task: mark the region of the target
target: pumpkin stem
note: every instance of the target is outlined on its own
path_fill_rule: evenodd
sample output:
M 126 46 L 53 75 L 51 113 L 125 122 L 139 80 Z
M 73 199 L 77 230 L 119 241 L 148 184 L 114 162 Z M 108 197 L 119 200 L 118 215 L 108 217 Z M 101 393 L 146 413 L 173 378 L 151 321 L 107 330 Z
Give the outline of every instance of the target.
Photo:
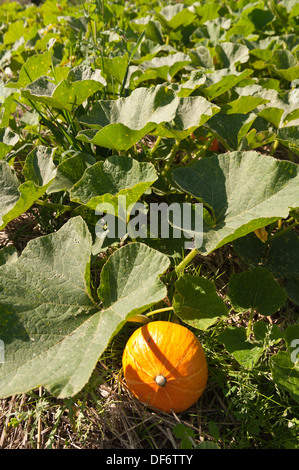
M 167 380 L 163 375 L 159 375 L 155 377 L 155 381 L 157 384 L 158 385 L 162 387 L 166 385 L 167 381 Z
M 142 323 L 144 324 L 149 322 L 150 321 L 146 316 L 141 314 L 136 314 L 138 315 L 134 315 L 134 316 L 129 318 L 128 321 L 133 322 Z

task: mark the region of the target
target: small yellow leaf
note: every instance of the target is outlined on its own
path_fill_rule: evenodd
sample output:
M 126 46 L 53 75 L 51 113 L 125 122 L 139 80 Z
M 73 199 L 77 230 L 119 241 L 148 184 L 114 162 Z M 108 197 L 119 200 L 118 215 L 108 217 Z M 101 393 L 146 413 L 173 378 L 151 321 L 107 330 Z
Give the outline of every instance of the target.
M 261 228 L 260 228 L 256 230 L 254 230 L 254 232 L 259 239 L 263 242 L 265 243 L 267 241 L 268 235 L 268 234 L 265 228 L 263 227 Z
M 133 322 L 142 323 L 144 324 L 149 322 L 150 321 L 149 318 L 144 315 L 140 314 L 138 314 L 134 316 L 129 318 L 128 321 Z

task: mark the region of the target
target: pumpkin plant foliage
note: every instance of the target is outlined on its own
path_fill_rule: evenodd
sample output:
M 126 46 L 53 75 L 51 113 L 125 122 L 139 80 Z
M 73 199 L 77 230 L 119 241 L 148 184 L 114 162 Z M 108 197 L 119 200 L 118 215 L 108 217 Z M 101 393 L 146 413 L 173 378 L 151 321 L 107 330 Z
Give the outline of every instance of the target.
M 30 242 L 19 258 L 4 264 L 1 268 L 1 337 L 6 344 L 5 363 L 0 365 L 0 392 L 1 396 L 25 392 L 37 386 L 42 385 L 57 397 L 64 397 L 76 394 L 87 382 L 97 361 L 113 336 L 130 316 L 140 313 L 159 301 L 166 295 L 166 289 L 158 277 L 168 268 L 169 262 L 166 256 L 139 243 L 128 245 L 114 253 L 107 262 L 102 271 L 102 281 L 99 288 L 99 296 L 103 303 L 103 310 L 92 297 L 90 287 L 90 259 L 92 238 L 85 223 L 80 216 L 72 219 L 57 232 Z M 136 283 L 138 279 L 138 296 L 136 296 Z
M 232 152 L 220 155 L 213 155 L 209 158 L 197 161 L 191 167 L 174 169 L 172 173 L 173 178 L 180 188 L 204 203 L 212 216 L 203 221 L 203 244 L 198 248 L 201 253 L 208 253 L 223 245 L 269 224 L 278 219 L 287 217 L 290 210 L 298 205 L 299 197 L 299 171 L 298 166 L 289 162 L 281 162 L 256 152 Z
M 298 337 L 296 309 L 299 304 L 298 288 L 299 244 L 298 238 L 299 176 L 298 4 L 294 1 L 245 1 L 168 3 L 164 1 L 142 2 L 73 2 L 48 0 L 39 6 L 26 6 L 13 2 L 1 4 L 0 81 L 0 230 L 3 235 L 0 252 L 0 339 L 5 346 L 5 360 L 0 365 L 0 397 L 25 392 L 41 385 L 58 398 L 75 395 L 88 381 L 97 362 L 113 338 L 131 317 L 164 308 L 191 330 L 212 335 L 239 367 L 252 371 L 271 352 L 268 368 L 276 385 L 298 401 L 298 362 L 294 361 L 292 341 Z M 138 202 L 143 205 L 145 220 L 150 220 L 151 203 L 191 207 L 194 216 L 200 204 L 203 209 L 203 222 L 197 234 L 192 226 L 183 230 L 171 212 L 167 218 L 168 238 L 150 229 L 136 237 L 129 232 L 109 238 L 109 225 L 102 238 L 97 237 L 98 209 L 120 220 L 119 207 L 128 223 Z M 242 268 L 225 281 L 226 296 L 215 287 L 222 268 L 229 261 L 228 252 L 237 257 Z M 16 241 L 23 228 L 17 229 L 10 240 L 17 246 L 5 246 L 11 233 L 24 216 L 36 237 L 20 249 Z M 285 325 L 285 320 L 266 331 L 267 317 L 280 314 L 284 308 L 292 308 L 294 325 Z M 206 269 L 211 256 L 220 252 L 223 262 L 207 275 L 190 267 L 196 256 Z M 230 325 L 230 308 L 248 321 L 248 328 Z M 186 249 L 184 236 L 176 237 L 175 232 L 194 239 L 193 248 Z M 253 320 L 254 314 L 262 316 L 262 324 Z M 93 269 L 97 274 L 98 285 L 92 277 Z M 272 346 L 279 348 L 273 355 Z

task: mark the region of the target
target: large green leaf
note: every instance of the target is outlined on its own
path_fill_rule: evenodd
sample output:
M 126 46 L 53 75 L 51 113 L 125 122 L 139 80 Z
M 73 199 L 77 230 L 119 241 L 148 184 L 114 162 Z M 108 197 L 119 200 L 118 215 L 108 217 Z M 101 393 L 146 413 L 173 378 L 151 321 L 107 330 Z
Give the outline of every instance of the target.
M 112 338 L 130 316 L 142 312 L 166 296 L 166 289 L 159 279 L 170 263 L 167 257 L 139 243 L 127 245 L 114 253 L 108 260 L 102 271 L 99 293 L 105 309 L 101 312 L 90 296 L 89 275 L 89 264 L 92 240 L 86 225 L 81 217 L 74 217 L 57 232 L 34 240 L 29 243 L 19 258 L 0 267 L 2 286 L 0 294 L 0 334 L 5 346 L 5 363 L 0 364 L 0 396 L 4 397 L 16 393 L 23 393 L 42 384 L 51 394 L 62 398 L 76 394 L 87 382 L 97 361 Z
M 51 53 L 49 50 L 41 54 L 37 54 L 30 57 L 27 60 L 20 70 L 19 77 L 17 82 L 10 82 L 6 84 L 7 87 L 14 88 L 24 88 L 28 85 L 33 82 L 38 78 L 42 76 L 47 74 L 52 64 Z
M 82 103 L 95 92 L 103 87 L 106 83 L 105 79 L 102 76 L 100 70 L 94 70 L 86 65 L 79 65 L 69 71 L 67 77 L 65 78 L 57 84 L 53 78 L 46 76 L 41 76 L 27 86 L 22 92 L 25 97 L 33 101 L 37 101 L 55 108 L 71 111 Z
M 146 87 L 138 88 L 131 93 L 129 97 L 115 100 L 101 100 L 94 106 L 89 115 L 81 117 L 79 121 L 92 129 L 80 131 L 77 136 L 78 139 L 108 148 L 119 150 L 126 150 L 139 141 L 142 137 L 156 128 L 159 123 L 171 121 L 175 117 L 178 104 L 178 100 L 173 91 L 159 84 L 157 87 L 145 88 Z
M 228 327 L 218 335 L 218 340 L 223 343 L 228 352 L 232 354 L 239 363 L 245 368 L 249 370 L 253 368 L 258 361 L 263 351 L 263 347 L 257 343 L 253 343 L 249 341 L 247 337 L 245 327 Z
M 95 159 L 92 155 L 81 152 L 76 152 L 74 155 L 68 158 L 59 164 L 57 168 L 57 173 L 55 179 L 47 190 L 47 194 L 49 194 L 63 190 L 69 191 L 82 177 L 86 169 L 96 163 Z
M 291 121 L 297 118 L 297 114 L 299 105 L 299 89 L 293 89 L 284 92 L 278 91 L 271 86 L 268 88 L 259 84 L 254 84 L 241 87 L 238 87 L 234 90 L 242 97 L 246 97 L 250 100 L 256 98 L 268 100 L 268 104 L 260 105 L 258 115 L 278 128 L 283 127 L 286 123 L 290 126 L 297 124 Z
M 238 72 L 229 68 L 225 68 L 220 70 L 208 72 L 205 72 L 206 80 L 205 84 L 202 86 L 202 90 L 209 100 L 212 100 L 217 97 L 236 86 L 240 82 L 244 79 L 250 76 L 253 72 L 252 70 L 246 69 L 242 72 Z
M 56 175 L 56 167 L 53 161 L 55 150 L 49 147 L 39 146 L 29 153 L 26 159 L 23 169 L 23 175 L 26 181 L 32 181 L 37 186 L 42 187 L 48 185 L 48 183 L 54 179 Z
M 230 18 L 226 18 L 221 16 L 211 20 L 206 21 L 204 25 L 201 25 L 197 28 L 196 28 L 191 36 L 191 40 L 195 42 L 204 42 L 204 44 L 208 44 L 214 47 L 218 44 L 225 40 L 227 36 L 227 30 L 229 29 L 231 22 Z
M 274 71 L 274 73 L 286 80 L 290 82 L 298 78 L 299 74 L 299 67 L 298 62 L 290 51 L 281 49 L 273 52 L 270 62 L 272 63 L 268 66 Z
M 132 78 L 135 77 L 134 82 L 135 86 L 142 81 L 147 80 L 150 74 L 150 78 L 160 78 L 165 81 L 169 81 L 182 69 L 187 65 L 191 63 L 190 57 L 186 54 L 179 52 L 167 55 L 166 57 L 156 57 L 151 60 L 142 62 L 139 66 L 137 74 L 138 78 L 136 78 L 136 73 L 132 74 Z
M 236 311 L 244 311 L 252 309 L 256 310 L 262 315 L 270 315 L 276 312 L 285 304 L 287 297 L 285 290 L 281 287 L 268 270 L 259 266 L 251 270 L 238 273 L 233 273 L 230 278 L 229 283 L 229 296 L 231 304 Z
M 19 140 L 19 135 L 14 132 L 10 129 L 6 127 L 7 128 L 1 128 L 0 131 L 0 160 L 4 158 L 7 154 L 14 146 Z
M 288 326 L 285 332 L 285 339 L 287 347 L 287 351 L 280 351 L 271 357 L 270 361 L 270 365 L 273 378 L 278 387 L 288 391 L 293 398 L 299 403 L 299 323 Z
M 115 321 L 119 322 L 119 318 L 124 319 L 129 315 L 131 316 L 142 313 L 152 305 L 163 299 L 167 295 L 167 290 L 163 283 L 159 280 L 159 276 L 164 273 L 170 264 L 168 257 L 157 251 L 141 243 L 130 243 L 130 244 L 116 251 L 109 259 L 102 271 L 101 276 L 101 283 L 98 289 L 98 294 L 103 303 L 104 308 L 108 310 L 103 312 L 104 321 L 111 322 L 113 317 Z
M 88 336 L 88 329 L 79 329 L 97 309 L 89 295 L 86 283 L 86 268 L 89 261 L 91 242 L 91 237 L 83 220 L 74 218 L 58 232 L 29 242 L 22 254 L 14 263 L 8 263 L 1 267 L 2 286 L 0 296 L 0 325 L 1 337 L 5 345 L 5 363 L 0 366 L 0 396 L 6 396 L 16 392 L 22 392 L 43 384 L 54 393 L 61 389 L 72 391 L 71 376 L 68 371 L 78 367 L 80 361 L 73 355 L 80 344 L 86 343 Z M 88 355 L 84 360 L 87 370 L 89 365 Z
M 191 95 L 192 92 L 199 87 L 204 84 L 206 80 L 206 76 L 197 70 L 192 70 L 189 79 L 183 83 L 178 84 L 176 83 L 171 86 L 176 87 L 177 91 L 177 95 L 180 97 L 185 97 Z
M 9 89 L 5 87 L 0 82 L 0 127 L 5 129 L 7 133 L 10 130 L 8 129 L 12 115 L 15 111 L 16 107 L 16 101 L 19 96 L 19 92 L 14 89 Z M 0 143 L 0 147 L 4 148 L 3 141 Z M 3 154 L 5 152 L 2 152 L 2 156 Z
M 70 192 L 70 196 L 72 201 L 85 205 L 90 208 L 96 209 L 101 203 L 104 207 L 106 203 L 109 211 L 109 204 L 114 208 L 113 212 L 118 215 L 119 204 L 125 212 L 125 214 L 131 204 L 135 204 L 146 190 L 156 181 L 158 177 L 153 165 L 145 162 L 141 163 L 127 156 L 112 156 L 107 158 L 104 162 L 99 162 L 86 169 L 82 177 L 73 187 Z
M 174 138 L 180 140 L 184 139 L 207 121 L 214 115 L 220 111 L 219 107 L 211 103 L 204 98 L 199 96 L 192 96 L 190 97 L 180 97 L 176 115 L 173 121 L 159 125 L 153 133 L 162 137 Z
M 6 263 L 12 262 L 18 259 L 18 253 L 15 247 L 13 246 L 4 246 L 0 251 L 0 266 L 5 264 Z
M 204 330 L 216 322 L 219 318 L 224 319 L 227 315 L 228 311 L 223 300 L 217 295 L 215 286 L 213 282 L 203 277 L 187 275 L 182 275 L 177 281 L 175 286 L 176 290 L 173 303 L 174 311 L 181 319 L 184 322 L 193 327 Z
M 256 119 L 257 115 L 253 112 L 245 114 L 241 113 L 231 114 L 226 114 L 227 107 L 224 105 L 224 112 L 220 112 L 211 118 L 205 125 L 217 138 L 227 149 L 232 150 L 238 150 L 242 139 L 246 134 Z
M 279 161 L 270 157 L 252 151 L 250 152 L 233 152 L 220 155 L 213 155 L 208 158 L 200 160 L 191 166 L 174 169 L 171 176 L 182 190 L 190 194 L 204 203 L 212 215 L 212 221 L 203 220 L 203 244 L 198 248 L 201 253 L 208 253 L 225 244 L 265 226 L 274 221 L 288 216 L 290 209 L 299 206 L 299 169 L 297 165 L 286 161 Z
M 261 98 L 257 96 L 240 96 L 239 98 L 233 101 L 227 103 L 222 106 L 221 111 L 227 115 L 238 114 L 246 114 L 253 110 L 262 104 L 269 102 L 269 100 Z
M 39 146 L 30 153 L 27 157 L 24 168 L 24 174 L 27 180 L 21 184 L 14 171 L 5 161 L 0 161 L 0 229 L 4 228 L 10 221 L 22 214 L 30 208 L 34 202 L 44 194 L 55 177 L 56 170 L 52 160 L 54 150 L 50 148 Z
M 268 240 L 271 244 L 267 245 L 260 240 L 253 233 L 234 241 L 233 245 L 235 250 L 245 263 L 254 267 L 261 265 L 266 268 L 279 278 L 299 278 L 299 237 L 295 231 L 286 231 L 275 238 L 269 237 Z
M 279 130 L 277 137 L 278 140 L 282 143 L 287 146 L 293 147 L 296 152 L 299 148 L 299 135 L 298 126 L 289 126 L 291 127 L 286 127 Z
M 220 63 L 223 68 L 229 68 L 232 70 L 236 69 L 239 64 L 247 62 L 249 58 L 249 52 L 248 48 L 244 45 L 238 43 L 228 42 L 224 42 L 216 45 L 215 50 L 219 58 Z
M 190 24 L 195 18 L 195 13 L 192 7 L 188 7 L 182 3 L 176 3 L 178 4 L 164 6 L 156 15 L 156 16 L 164 27 L 169 30 L 179 28 L 180 26 Z
M 204 24 L 206 21 L 210 21 L 219 17 L 219 11 L 222 7 L 221 3 L 215 2 L 214 1 L 210 3 L 196 2 L 194 3 L 194 7 L 198 16 L 200 17 L 200 24 Z
M 24 21 L 20 19 L 20 20 L 16 21 L 12 21 L 9 25 L 8 28 L 3 37 L 3 41 L 5 46 L 11 45 L 21 37 L 25 31 L 25 26 Z

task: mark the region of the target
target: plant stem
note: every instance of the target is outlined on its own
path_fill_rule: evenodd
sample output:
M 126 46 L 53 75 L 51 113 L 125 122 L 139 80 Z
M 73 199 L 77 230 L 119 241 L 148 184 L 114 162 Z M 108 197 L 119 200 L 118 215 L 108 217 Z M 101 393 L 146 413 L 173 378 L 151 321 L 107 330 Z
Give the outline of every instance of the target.
M 188 161 L 193 159 L 192 155 L 188 154 L 186 154 L 182 159 L 180 163 L 182 164 L 186 164 L 184 163 L 188 164 L 190 162 Z
M 160 143 L 162 138 L 163 137 L 159 136 L 158 137 L 155 143 L 150 152 L 151 157 L 154 154 Z
M 276 238 L 291 230 L 297 226 L 298 225 L 298 221 L 295 221 L 290 225 L 272 235 L 270 238 L 269 236 L 267 241 L 270 243 Z
M 43 206 L 56 210 L 72 211 L 73 209 L 74 208 L 70 205 L 57 204 L 46 201 L 45 201 L 38 199 L 34 202 L 37 204 L 41 206 Z
M 154 314 L 173 310 L 173 307 L 165 307 L 167 308 L 163 308 L 152 311 L 144 315 L 145 314 L 140 314 L 134 315 L 134 316 L 129 318 L 128 321 L 133 322 L 141 323 L 145 324 L 149 322 L 150 321 L 148 317 Z
M 192 260 L 197 254 L 198 252 L 199 251 L 195 248 L 186 256 L 184 258 L 178 265 L 175 269 L 175 273 L 178 275 Z
M 169 311 L 173 310 L 173 307 L 167 307 L 159 309 L 152 311 L 148 312 L 147 315 L 148 316 L 158 313 Z
M 37 449 L 40 449 L 41 447 L 41 434 L 42 422 L 41 417 L 41 413 L 40 411 L 40 416 L 38 418 L 38 424 L 37 441 Z M 42 386 L 40 386 L 39 389 L 39 398 L 43 397 L 42 396 Z
M 246 335 L 248 339 L 251 333 L 251 327 L 253 319 L 254 313 L 254 309 L 252 306 L 250 313 L 249 319 L 246 331 Z
M 279 141 L 277 140 L 275 140 L 272 145 L 271 152 L 270 151 L 270 156 L 273 156 L 275 152 L 279 145 Z
M 120 97 L 122 97 L 122 96 L 127 79 L 128 76 L 130 63 L 134 56 L 145 35 L 145 31 L 143 31 L 140 35 L 137 41 L 135 46 L 132 51 L 129 58 L 125 74 L 122 84 L 120 92 Z
M 170 169 L 172 164 L 175 157 L 180 144 L 180 140 L 176 140 L 170 156 L 168 160 L 165 165 L 164 169 L 162 170 L 161 174 L 164 178 L 166 176 Z

